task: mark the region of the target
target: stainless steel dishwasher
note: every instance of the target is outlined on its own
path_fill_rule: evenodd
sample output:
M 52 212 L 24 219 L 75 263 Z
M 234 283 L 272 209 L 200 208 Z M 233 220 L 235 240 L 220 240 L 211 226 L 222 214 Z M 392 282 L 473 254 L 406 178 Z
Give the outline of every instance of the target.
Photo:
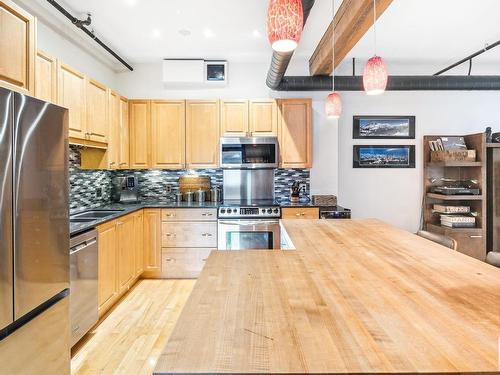
M 97 230 L 91 230 L 70 238 L 70 308 L 71 330 L 71 345 L 76 344 L 90 329 L 98 320 L 98 257 L 97 234 Z

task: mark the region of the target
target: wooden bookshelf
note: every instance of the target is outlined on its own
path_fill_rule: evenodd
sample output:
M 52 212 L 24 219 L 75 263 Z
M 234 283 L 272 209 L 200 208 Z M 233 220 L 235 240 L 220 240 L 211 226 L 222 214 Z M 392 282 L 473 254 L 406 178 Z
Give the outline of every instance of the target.
M 458 241 L 458 251 L 481 260 L 485 260 L 486 254 L 486 145 L 484 132 L 478 134 L 462 135 L 469 149 L 476 149 L 476 161 L 458 161 L 432 162 L 429 141 L 434 141 L 443 136 L 452 136 L 450 135 L 435 135 L 423 137 L 423 156 L 424 160 L 423 189 L 424 193 L 423 202 L 423 227 L 428 231 L 449 236 Z M 470 206 L 472 212 L 477 212 L 475 228 L 449 228 L 440 224 L 440 214 L 433 212 L 433 204 L 459 205 Z M 446 178 L 458 180 L 477 180 L 481 195 L 447 195 L 430 192 L 431 187 L 441 184 L 441 178 Z

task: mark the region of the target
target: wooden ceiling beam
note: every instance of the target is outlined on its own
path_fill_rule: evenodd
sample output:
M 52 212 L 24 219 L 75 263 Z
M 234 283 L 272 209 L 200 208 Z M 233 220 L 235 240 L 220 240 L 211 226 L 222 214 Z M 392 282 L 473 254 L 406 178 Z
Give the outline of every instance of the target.
M 373 26 L 373 0 L 344 0 L 337 11 L 334 18 L 319 43 L 309 61 L 310 75 L 330 75 L 332 72 L 332 39 L 333 29 L 335 26 L 335 66 L 336 68 L 363 36 Z M 377 0 L 376 4 L 377 18 L 389 7 L 393 0 Z

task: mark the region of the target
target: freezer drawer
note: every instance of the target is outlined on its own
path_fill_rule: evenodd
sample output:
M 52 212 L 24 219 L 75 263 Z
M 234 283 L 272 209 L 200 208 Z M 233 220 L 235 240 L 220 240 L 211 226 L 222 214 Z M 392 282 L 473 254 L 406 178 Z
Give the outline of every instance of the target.
M 39 374 L 56 374 L 61 375 L 70 374 L 70 345 L 69 322 L 69 299 L 67 296 L 17 330 L 0 342 L 0 360 L 1 366 L 0 373 L 5 374 L 28 375 Z

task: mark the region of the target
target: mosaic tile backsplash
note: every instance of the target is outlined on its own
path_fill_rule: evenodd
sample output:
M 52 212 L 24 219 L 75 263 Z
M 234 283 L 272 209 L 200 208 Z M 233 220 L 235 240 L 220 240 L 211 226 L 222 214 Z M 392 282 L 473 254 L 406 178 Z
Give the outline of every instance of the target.
M 151 200 L 168 201 L 172 199 L 173 194 L 168 194 L 166 190 L 168 184 L 174 193 L 178 188 L 178 177 L 191 172 L 187 170 L 154 170 L 92 171 L 80 169 L 80 146 L 71 145 L 69 154 L 70 192 L 70 211 L 75 211 L 85 208 L 97 207 L 111 203 L 111 196 L 112 178 L 119 174 L 133 174 L 138 178 L 140 197 L 145 200 Z M 303 195 L 308 197 L 310 190 L 310 173 L 308 169 L 276 169 L 275 174 L 275 195 L 276 199 L 287 200 L 289 195 L 289 190 L 294 180 L 303 181 L 306 185 L 306 190 Z M 196 169 L 196 173 L 210 176 L 212 185 L 218 185 L 222 187 L 223 179 L 222 169 Z

